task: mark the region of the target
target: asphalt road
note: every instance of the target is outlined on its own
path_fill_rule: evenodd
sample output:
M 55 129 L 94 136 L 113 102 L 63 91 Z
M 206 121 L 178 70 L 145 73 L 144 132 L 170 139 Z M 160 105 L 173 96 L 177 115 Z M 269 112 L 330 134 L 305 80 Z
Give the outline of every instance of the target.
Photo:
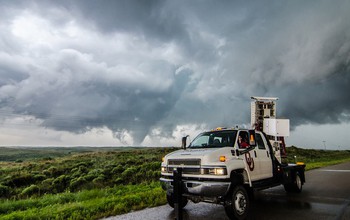
M 320 220 L 326 220 L 330 219 L 341 220 L 346 219 L 350 220 L 350 163 L 346 163 L 338 165 L 331 166 L 306 172 L 306 181 L 301 194 L 287 194 L 282 186 L 273 188 L 255 193 L 255 201 L 252 202 L 252 207 L 250 215 L 247 219 L 290 220 L 294 220 L 298 219 L 307 220 L 311 219 Z M 184 210 L 183 217 L 184 220 L 213 220 L 218 219 L 227 220 L 224 208 L 220 205 L 201 203 L 195 204 L 190 201 Z M 109 220 L 132 220 L 136 219 L 151 220 L 157 219 L 162 220 L 175 220 L 175 212 L 170 206 L 165 205 L 159 207 L 151 208 L 122 215 L 106 218 Z

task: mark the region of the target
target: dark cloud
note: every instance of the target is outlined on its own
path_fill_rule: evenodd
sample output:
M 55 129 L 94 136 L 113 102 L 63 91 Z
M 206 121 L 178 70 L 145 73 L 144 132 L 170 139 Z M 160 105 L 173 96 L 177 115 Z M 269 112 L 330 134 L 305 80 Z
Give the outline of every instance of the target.
M 290 86 L 284 91 L 289 91 L 285 96 L 284 100 L 281 100 L 280 106 L 282 114 L 291 118 L 292 124 L 294 126 L 305 124 L 338 124 L 342 122 L 350 120 L 350 107 L 348 101 L 350 98 L 350 73 L 349 75 L 350 67 L 350 62 L 345 66 L 343 66 L 330 76 L 321 80 L 313 81 L 309 80 L 299 84 Z M 295 91 L 294 93 L 290 91 Z
M 156 128 L 161 131 L 157 135 L 171 137 L 177 125 L 192 124 L 205 124 L 211 127 L 249 123 L 250 96 L 276 96 L 280 98 L 278 105 L 280 115 L 291 119 L 292 125 L 338 123 L 349 120 L 349 105 L 350 25 L 349 3 L 345 1 L 324 1 L 314 2 L 294 1 L 284 2 L 276 1 L 243 3 L 231 1 L 122 1 L 17 1 L 4 3 L 0 8 L 5 22 L 0 25 L 0 45 L 3 49 L 0 54 L 0 108 L 12 108 L 14 114 L 30 115 L 42 120 L 42 126 L 78 133 L 85 132 L 93 128 L 106 127 L 113 131 L 117 139 L 124 140 L 128 132 L 133 136 L 135 143 L 139 143 Z
M 101 127 L 105 126 L 115 132 L 117 137 L 121 130 L 131 132 L 136 143 L 141 143 L 143 139 L 149 132 L 151 127 L 166 115 L 176 102 L 186 86 L 188 74 L 180 72 L 175 75 L 175 68 L 167 63 L 160 61 L 150 66 L 144 65 L 141 71 L 148 72 L 156 77 L 157 68 L 163 71 L 159 73 L 161 78 L 150 78 L 142 73 L 138 76 L 132 73 L 132 69 L 106 68 L 103 64 L 89 63 L 89 59 L 74 51 L 64 51 L 58 57 L 55 68 L 49 70 L 56 72 L 46 74 L 45 70 L 39 68 L 34 70 L 41 73 L 25 79 L 13 85 L 16 91 L 8 98 L 11 102 L 5 102 L 7 106 L 11 106 L 16 114 L 32 115 L 43 120 L 42 126 L 53 128 L 57 130 L 62 130 L 80 133 L 95 127 Z

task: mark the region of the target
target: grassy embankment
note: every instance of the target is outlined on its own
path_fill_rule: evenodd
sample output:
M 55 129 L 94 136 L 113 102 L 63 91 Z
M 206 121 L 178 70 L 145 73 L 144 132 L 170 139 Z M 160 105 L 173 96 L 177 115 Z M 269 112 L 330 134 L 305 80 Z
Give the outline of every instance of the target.
M 27 154 L 23 154 L 25 150 L 18 149 L 18 154 L 12 152 L 12 160 L 18 162 L 0 162 L 0 219 L 97 219 L 107 216 L 116 215 L 143 208 L 161 205 L 166 203 L 165 194 L 161 188 L 158 180 L 160 175 L 160 163 L 162 156 L 174 150 L 174 148 L 122 149 L 104 149 L 100 152 L 93 152 L 99 149 L 78 149 L 69 151 L 66 147 L 63 154 L 59 149 L 47 149 L 49 153 L 42 149 L 37 149 L 37 154 L 41 159 L 33 160 L 35 153 L 31 157 Z M 308 169 L 344 162 L 350 160 L 350 151 L 334 151 L 308 150 L 292 147 L 287 149 L 289 162 L 294 162 L 294 156 L 298 156 L 296 160 L 306 162 Z M 6 149 L 1 149 L 0 157 L 6 155 Z M 26 155 L 25 158 L 19 155 Z

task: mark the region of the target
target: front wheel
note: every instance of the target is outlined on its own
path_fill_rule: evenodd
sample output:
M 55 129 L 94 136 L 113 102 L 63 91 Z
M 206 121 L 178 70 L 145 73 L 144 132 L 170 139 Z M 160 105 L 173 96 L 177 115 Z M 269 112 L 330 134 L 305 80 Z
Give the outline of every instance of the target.
M 166 195 L 168 204 L 173 208 L 175 207 L 174 201 L 175 201 L 174 195 L 171 193 L 169 196 L 168 194 Z M 180 208 L 184 208 L 187 205 L 188 201 L 188 199 L 186 197 L 182 196 L 182 205 L 181 203 L 182 207 Z
M 234 187 L 232 194 L 230 198 L 229 197 L 227 203 L 225 206 L 225 211 L 227 215 L 230 219 L 235 219 L 239 220 L 246 219 L 249 209 L 250 205 L 249 198 L 248 194 L 246 190 L 242 185 L 239 185 Z

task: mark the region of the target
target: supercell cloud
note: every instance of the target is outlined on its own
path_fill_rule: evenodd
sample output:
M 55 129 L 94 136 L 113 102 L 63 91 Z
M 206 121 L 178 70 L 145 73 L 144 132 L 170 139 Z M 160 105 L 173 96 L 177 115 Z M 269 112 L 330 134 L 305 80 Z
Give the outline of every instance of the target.
M 97 128 L 105 128 L 111 131 L 116 139 L 126 144 L 141 144 L 147 138 L 172 138 L 179 126 L 205 126 L 209 128 L 220 125 L 229 126 L 249 123 L 249 96 L 279 96 L 278 109 L 279 115 L 291 119 L 293 128 L 307 124 L 337 124 L 350 121 L 350 108 L 350 5 L 349 1 L 320 1 L 316 2 L 294 1 L 271 1 L 243 3 L 231 1 L 125 1 L 8 1 L 0 3 L 0 122 L 12 117 L 31 117 L 40 122 L 39 126 L 55 130 L 81 134 Z M 132 141 L 123 139 L 130 136 Z

